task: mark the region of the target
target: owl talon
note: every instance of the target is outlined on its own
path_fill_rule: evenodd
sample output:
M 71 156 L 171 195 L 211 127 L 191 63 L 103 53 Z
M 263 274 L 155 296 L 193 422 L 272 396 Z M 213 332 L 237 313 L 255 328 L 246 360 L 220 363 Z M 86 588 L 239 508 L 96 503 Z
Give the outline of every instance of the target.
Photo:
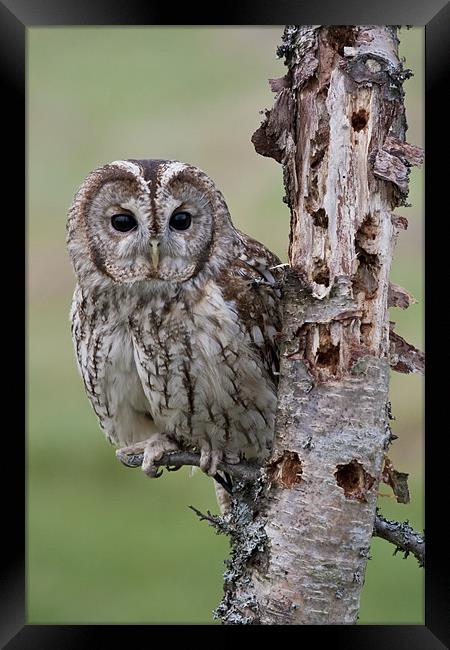
M 125 447 L 120 448 L 115 451 L 115 455 L 122 464 L 128 467 L 139 467 L 142 463 L 142 459 L 145 448 L 145 441 L 142 443 L 137 443 L 133 445 Z
M 180 470 L 182 466 L 173 466 L 167 465 L 166 467 L 167 471 L 172 472 L 178 471 Z
M 165 453 L 175 451 L 179 451 L 179 447 L 171 440 L 165 436 L 161 435 L 157 435 L 147 440 L 142 441 L 130 446 L 122 448 L 116 450 L 116 457 L 125 465 L 131 467 L 135 467 L 140 465 L 145 474 L 152 478 L 158 478 L 163 475 L 163 470 L 159 466 L 155 466 L 155 462 L 161 459 Z M 173 468 L 168 471 L 176 471 Z
M 156 466 L 155 462 L 161 459 L 165 453 L 180 450 L 177 444 L 165 436 L 157 436 L 146 442 L 142 464 L 142 469 L 146 475 L 152 478 L 158 478 L 162 475 L 163 471 L 160 467 Z
M 217 473 L 218 465 L 223 459 L 223 452 L 218 450 L 213 450 L 208 446 L 205 445 L 201 448 L 200 465 L 201 470 L 210 476 L 214 477 Z
M 147 477 L 150 478 L 155 479 L 160 478 L 163 474 L 163 470 L 158 466 L 157 466 L 152 465 L 147 468 L 143 470 Z

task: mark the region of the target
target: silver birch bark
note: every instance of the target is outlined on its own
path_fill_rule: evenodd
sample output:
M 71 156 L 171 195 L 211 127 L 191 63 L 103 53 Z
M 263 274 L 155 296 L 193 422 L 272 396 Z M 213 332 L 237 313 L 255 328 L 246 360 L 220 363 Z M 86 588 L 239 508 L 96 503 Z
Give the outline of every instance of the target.
M 409 166 L 421 162 L 421 150 L 405 143 L 406 128 L 402 84 L 408 73 L 399 61 L 396 28 L 380 26 L 287 26 L 279 53 L 285 55 L 287 75 L 270 83 L 276 95 L 274 106 L 252 138 L 257 151 L 282 163 L 287 203 L 291 212 L 289 262 L 284 281 L 280 380 L 275 444 L 270 461 L 255 482 L 237 484 L 225 530 L 231 535 L 232 554 L 225 577 L 225 596 L 216 613 L 227 624 L 351 624 L 356 622 L 376 512 L 377 492 L 391 435 L 389 427 L 388 390 L 390 365 L 403 372 L 423 371 L 423 355 L 390 330 L 388 305 L 409 305 L 411 296 L 388 281 L 396 234 L 406 221 L 391 212 L 407 198 Z

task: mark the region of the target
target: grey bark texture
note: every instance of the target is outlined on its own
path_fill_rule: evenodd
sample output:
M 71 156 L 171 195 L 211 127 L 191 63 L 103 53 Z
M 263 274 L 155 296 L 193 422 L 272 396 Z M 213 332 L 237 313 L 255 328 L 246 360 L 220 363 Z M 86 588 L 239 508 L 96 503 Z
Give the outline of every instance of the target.
M 409 166 L 422 163 L 422 150 L 405 143 L 406 125 L 402 84 L 408 75 L 399 59 L 396 28 L 379 26 L 287 26 L 279 52 L 289 69 L 284 78 L 270 81 L 276 101 L 252 139 L 257 151 L 282 163 L 286 202 L 291 210 L 289 261 L 284 280 L 280 380 L 275 442 L 272 457 L 256 481 L 235 483 L 230 512 L 225 516 L 222 531 L 230 534 L 232 551 L 225 577 L 225 595 L 215 614 L 226 624 L 355 624 L 376 514 L 377 494 L 386 453 L 392 438 L 389 427 L 388 391 L 390 366 L 402 372 L 423 372 L 423 355 L 391 330 L 388 308 L 391 304 L 404 308 L 414 300 L 403 288 L 388 283 L 396 233 L 408 223 L 392 211 L 407 199 Z

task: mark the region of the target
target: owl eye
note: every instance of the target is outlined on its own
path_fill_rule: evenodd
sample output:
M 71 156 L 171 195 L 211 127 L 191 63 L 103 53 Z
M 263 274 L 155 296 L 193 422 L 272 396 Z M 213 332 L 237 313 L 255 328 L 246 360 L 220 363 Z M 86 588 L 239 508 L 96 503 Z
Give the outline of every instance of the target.
M 180 211 L 182 212 L 177 212 L 172 215 L 170 219 L 169 224 L 172 229 L 181 231 L 188 229 L 191 224 L 191 216 L 188 212 Z
M 117 214 L 111 217 L 111 222 L 114 229 L 121 232 L 127 232 L 133 229 L 137 226 L 137 222 L 133 215 L 125 213 Z

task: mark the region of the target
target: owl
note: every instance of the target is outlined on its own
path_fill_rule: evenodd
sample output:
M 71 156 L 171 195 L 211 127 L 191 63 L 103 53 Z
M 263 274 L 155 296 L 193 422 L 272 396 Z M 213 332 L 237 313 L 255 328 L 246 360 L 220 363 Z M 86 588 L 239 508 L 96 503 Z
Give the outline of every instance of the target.
M 108 163 L 89 174 L 76 194 L 68 213 L 67 244 L 77 280 L 71 311 L 72 335 L 79 369 L 89 399 L 107 439 L 116 446 L 143 453 L 142 469 L 150 477 L 159 476 L 157 461 L 167 452 L 184 449 L 199 451 L 201 470 L 214 477 L 219 462 L 236 463 L 243 459 L 265 460 L 273 442 L 279 357 L 277 336 L 280 330 L 280 292 L 278 280 L 279 259 L 264 246 L 235 228 L 224 199 L 211 178 L 197 167 L 177 161 L 129 159 Z

